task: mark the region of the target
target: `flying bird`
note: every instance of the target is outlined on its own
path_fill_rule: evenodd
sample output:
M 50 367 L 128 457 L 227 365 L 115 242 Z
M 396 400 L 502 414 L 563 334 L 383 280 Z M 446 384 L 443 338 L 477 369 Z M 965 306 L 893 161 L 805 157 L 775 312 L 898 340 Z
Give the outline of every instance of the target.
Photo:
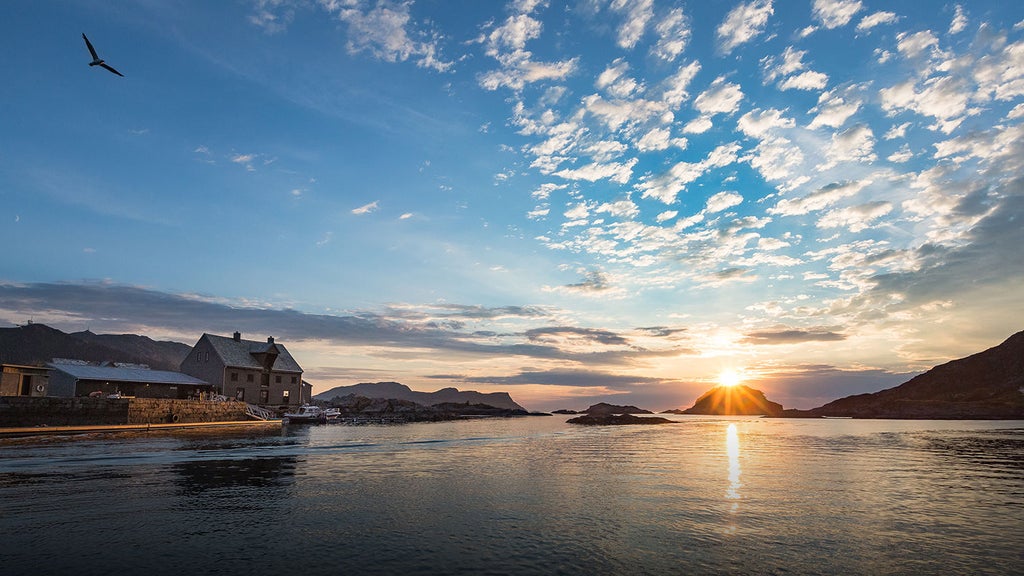
M 82 36 L 93 59 L 88 66 L 100 66 L 117 75 L 123 77 L 123 74 L 122 74 L 99 58 L 96 51 L 91 43 L 83 32 Z

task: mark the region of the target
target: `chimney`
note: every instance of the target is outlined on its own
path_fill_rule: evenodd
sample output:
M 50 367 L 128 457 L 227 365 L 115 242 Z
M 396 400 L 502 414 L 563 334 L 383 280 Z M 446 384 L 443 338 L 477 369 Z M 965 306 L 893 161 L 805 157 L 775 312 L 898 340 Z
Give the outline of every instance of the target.
M 272 337 L 268 337 L 267 340 L 268 344 L 273 344 L 274 342 L 274 338 Z
M 233 337 L 234 341 L 239 342 L 240 342 L 241 338 L 241 333 L 237 331 L 235 333 L 234 331 Z

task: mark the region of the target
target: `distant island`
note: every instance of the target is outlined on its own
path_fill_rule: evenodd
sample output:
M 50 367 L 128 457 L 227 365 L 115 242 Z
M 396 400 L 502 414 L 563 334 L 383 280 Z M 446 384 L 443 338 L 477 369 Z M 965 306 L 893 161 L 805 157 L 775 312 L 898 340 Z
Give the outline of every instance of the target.
M 624 414 L 653 414 L 653 412 L 630 405 L 615 405 L 602 402 L 592 405 L 587 409 L 580 411 L 565 409 L 555 410 L 552 414 L 578 414 L 601 415 Z
M 448 403 L 453 404 L 469 403 L 486 405 L 501 409 L 527 412 L 522 406 L 515 402 L 507 392 L 484 393 L 473 391 L 463 391 L 450 387 L 431 392 L 422 392 L 414 391 L 407 386 L 396 382 L 379 382 L 375 383 L 362 383 L 353 385 L 336 387 L 315 395 L 314 400 L 329 402 L 337 398 L 353 396 L 375 399 L 403 400 L 426 406 Z
M 642 417 L 629 414 L 612 414 L 594 415 L 588 414 L 567 420 L 567 423 L 583 425 L 646 425 L 678 423 L 679 422 L 660 417 Z

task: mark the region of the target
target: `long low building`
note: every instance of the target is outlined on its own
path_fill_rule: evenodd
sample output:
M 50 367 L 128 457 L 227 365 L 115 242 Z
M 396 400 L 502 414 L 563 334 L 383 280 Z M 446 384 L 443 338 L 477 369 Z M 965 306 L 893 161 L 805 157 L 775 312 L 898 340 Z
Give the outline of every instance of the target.
M 108 396 L 114 394 L 132 397 L 185 399 L 211 392 L 212 387 L 208 382 L 192 376 L 178 372 L 155 370 L 136 365 L 103 365 L 99 366 L 86 363 L 63 363 L 55 362 L 47 365 L 52 369 L 49 379 L 48 396 L 67 397 L 98 395 Z

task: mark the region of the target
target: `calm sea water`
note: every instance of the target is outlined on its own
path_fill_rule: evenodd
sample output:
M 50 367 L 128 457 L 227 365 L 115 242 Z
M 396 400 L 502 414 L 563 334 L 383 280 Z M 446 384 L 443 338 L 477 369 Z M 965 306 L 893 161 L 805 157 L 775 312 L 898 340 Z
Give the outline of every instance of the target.
M 567 425 L 563 416 L 386 426 L 308 426 L 262 435 L 116 435 L 0 441 L 0 573 L 6 574 L 450 574 L 1024 574 L 1024 422 L 799 420 L 681 417 L 676 425 L 589 428 Z

